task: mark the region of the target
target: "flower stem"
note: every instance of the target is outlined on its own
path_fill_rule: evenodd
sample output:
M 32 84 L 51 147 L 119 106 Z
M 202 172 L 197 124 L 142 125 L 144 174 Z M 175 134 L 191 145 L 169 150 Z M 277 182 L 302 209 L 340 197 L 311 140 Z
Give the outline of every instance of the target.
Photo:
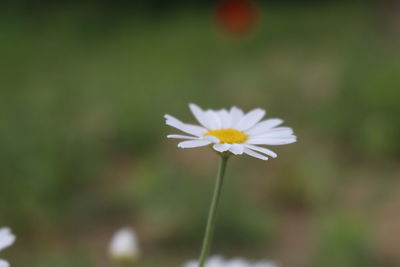
M 202 248 L 199 260 L 199 267 L 204 267 L 205 262 L 208 256 L 212 240 L 214 229 L 216 217 L 216 212 L 221 192 L 224 178 L 225 171 L 228 159 L 228 156 L 222 154 L 221 156 L 218 173 L 216 183 L 214 189 L 211 205 L 209 211 L 206 228 L 205 234 L 204 236 Z

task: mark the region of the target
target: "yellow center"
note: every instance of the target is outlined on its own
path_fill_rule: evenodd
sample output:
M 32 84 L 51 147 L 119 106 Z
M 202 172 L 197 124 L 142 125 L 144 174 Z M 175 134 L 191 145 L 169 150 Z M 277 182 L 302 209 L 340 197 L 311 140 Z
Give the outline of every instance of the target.
M 220 141 L 222 143 L 231 143 L 229 144 L 236 143 L 244 143 L 247 139 L 248 137 L 242 132 L 238 130 L 234 129 L 222 129 L 218 130 L 211 130 L 204 134 L 205 136 L 209 136 L 209 135 L 217 137 Z

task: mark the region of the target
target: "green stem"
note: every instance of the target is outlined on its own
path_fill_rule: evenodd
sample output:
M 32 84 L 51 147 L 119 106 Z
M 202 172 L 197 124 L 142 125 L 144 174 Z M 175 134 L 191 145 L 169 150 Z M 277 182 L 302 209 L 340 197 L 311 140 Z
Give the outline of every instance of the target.
M 222 155 L 221 154 L 221 158 L 218 173 L 211 204 L 209 211 L 206 228 L 205 234 L 204 236 L 202 248 L 199 260 L 199 267 L 204 267 L 205 262 L 208 256 L 211 244 L 215 224 L 216 216 L 216 212 L 220 196 L 224 178 L 225 171 L 228 159 L 228 156 Z

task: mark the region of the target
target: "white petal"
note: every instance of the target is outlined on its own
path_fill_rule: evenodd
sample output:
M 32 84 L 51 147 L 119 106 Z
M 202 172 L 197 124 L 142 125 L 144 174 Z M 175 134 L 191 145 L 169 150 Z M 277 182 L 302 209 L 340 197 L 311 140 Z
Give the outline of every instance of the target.
M 210 144 L 212 142 L 205 140 L 192 140 L 190 141 L 184 141 L 179 143 L 178 146 L 178 147 L 183 148 L 191 148 L 205 146 Z
M 243 154 L 244 150 L 245 147 L 243 145 L 239 144 L 233 144 L 229 150 L 231 152 L 236 155 L 238 155 Z
M 272 118 L 274 119 L 268 119 L 260 122 L 253 127 L 249 129 L 246 133 L 249 135 L 254 135 L 262 133 L 274 127 L 283 123 L 283 120 L 276 118 Z
M 236 107 L 232 107 L 230 111 L 231 121 L 231 126 L 232 128 L 243 118 L 244 114 L 242 110 Z
M 214 150 L 218 151 L 219 152 L 223 152 L 227 151 L 231 148 L 231 144 L 225 143 L 221 144 L 216 144 L 213 146 Z
M 8 262 L 0 259 L 0 267 L 9 267 L 10 266 Z
M 229 113 L 226 109 L 221 109 L 223 110 L 219 110 L 217 113 L 220 119 L 221 123 L 221 128 L 224 129 L 231 128 L 232 120 L 232 119 Z
M 211 130 L 221 129 L 221 123 L 220 119 L 218 115 L 215 111 L 209 110 L 208 110 L 204 112 L 209 127 L 207 127 Z
M 245 147 L 249 148 L 249 149 L 263 153 L 272 157 L 275 158 L 277 157 L 277 154 L 271 150 L 270 150 L 266 148 L 252 145 L 249 144 L 245 144 Z
M 14 242 L 16 238 L 15 235 L 12 234 L 10 228 L 4 227 L 5 228 L 0 228 L 0 250 L 2 250 L 7 247 L 11 246 Z
M 111 256 L 116 259 L 121 258 L 132 260 L 136 259 L 140 253 L 139 242 L 136 233 L 133 229 L 128 227 L 124 227 L 115 232 L 110 242 L 109 247 L 109 252 Z
M 257 138 L 261 136 L 280 136 L 284 137 L 291 136 L 294 134 L 293 129 L 289 127 L 279 127 L 275 128 L 272 128 L 261 133 L 249 135 L 252 137 Z
M 171 115 L 167 114 L 165 114 L 164 117 L 168 122 L 168 120 L 176 124 L 183 124 L 181 121 Z
M 292 137 L 282 138 L 253 138 L 247 141 L 246 144 L 265 145 L 283 145 L 292 143 L 296 142 L 296 137 L 294 136 L 290 136 Z
M 235 128 L 239 130 L 244 131 L 252 127 L 258 123 L 265 115 L 266 111 L 261 109 L 254 109 L 246 114 L 235 126 Z
M 217 137 L 210 135 L 206 135 L 208 136 L 205 136 L 201 139 L 209 141 L 212 143 L 220 143 L 220 141 Z
M 216 256 L 211 256 L 206 262 L 206 267 L 224 267 L 225 265 L 224 259 L 220 256 L 218 255 L 214 255 Z
M 200 124 L 209 129 L 210 129 L 211 124 L 208 117 L 204 111 L 198 106 L 195 104 L 191 103 L 190 105 L 189 103 L 189 107 L 195 117 Z
M 168 120 L 166 123 L 166 124 L 174 127 L 186 133 L 194 135 L 199 137 L 203 135 L 203 134 L 207 132 L 208 131 L 204 128 L 199 126 L 188 124 L 184 124 L 177 126 L 179 127 L 170 124 Z
M 274 263 L 270 261 L 261 261 L 253 263 L 252 263 L 247 260 L 243 258 L 235 258 L 230 260 L 226 260 L 220 256 L 216 255 L 218 256 L 212 256 L 206 260 L 205 265 L 205 267 L 276 267 L 278 266 Z M 188 262 L 183 266 L 186 267 L 198 267 L 198 263 L 199 264 L 197 260 L 193 260 Z
M 172 135 L 167 135 L 167 138 L 182 139 L 198 139 L 198 137 L 188 136 L 182 135 L 170 134 Z
M 264 160 L 268 160 L 268 157 L 264 156 L 263 155 L 251 150 L 247 148 L 245 148 L 244 151 L 245 154 L 258 158 Z
M 237 259 L 233 259 L 229 261 L 228 260 L 226 265 L 223 266 L 230 267 L 250 267 L 251 265 L 250 263 L 245 260 L 241 258 L 235 258 Z
M 190 261 L 184 264 L 184 267 L 198 267 L 198 262 L 194 260 L 193 260 L 191 261 Z
M 268 133 L 271 132 L 284 132 L 288 131 L 292 133 L 293 133 L 293 129 L 290 127 L 274 127 L 276 128 L 272 128 L 267 131 Z
M 275 131 L 271 130 L 264 134 L 251 136 L 251 138 L 259 139 L 260 138 L 281 138 L 281 139 L 290 137 L 294 137 L 293 132 L 293 130 L 289 129 L 291 130 L 283 130 Z
M 201 136 L 208 131 L 204 128 L 196 125 L 186 124 L 182 122 L 174 117 L 170 115 L 166 114 L 164 117 L 166 118 L 166 124 L 170 126 L 174 127 L 182 131 L 193 135 L 200 136 Z
M 255 267 L 278 267 L 278 265 L 271 261 L 260 261 L 262 262 L 257 262 L 252 266 Z

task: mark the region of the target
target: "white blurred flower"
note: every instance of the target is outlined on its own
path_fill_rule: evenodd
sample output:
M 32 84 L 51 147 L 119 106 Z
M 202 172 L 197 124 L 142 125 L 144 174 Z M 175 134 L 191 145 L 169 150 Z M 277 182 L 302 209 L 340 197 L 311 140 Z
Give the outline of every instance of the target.
M 185 124 L 171 115 L 165 114 L 166 124 L 190 135 L 168 135 L 167 138 L 187 139 L 177 145 L 181 148 L 191 148 L 212 145 L 213 149 L 219 152 L 231 153 L 237 155 L 246 154 L 263 160 L 267 160 L 269 156 L 274 158 L 278 156 L 276 153 L 262 146 L 267 145 L 282 145 L 296 142 L 297 138 L 290 127 L 276 127 L 283 123 L 283 120 L 276 118 L 268 119 L 261 121 L 266 114 L 265 110 L 257 108 L 245 113 L 240 109 L 236 107 L 232 107 L 229 111 L 225 109 L 215 110 L 203 110 L 195 104 L 189 104 L 190 109 L 197 120 L 201 125 Z
M 10 246 L 14 243 L 16 238 L 14 234 L 13 235 L 11 231 L 9 228 L 5 227 L 1 228 L 0 229 L 0 251 Z M 9 263 L 7 261 L 3 260 L 0 259 L 0 267 L 9 267 Z
M 117 231 L 113 236 L 109 246 L 109 252 L 113 260 L 122 263 L 127 263 L 135 261 L 138 257 L 140 253 L 137 236 L 133 229 L 125 227 L 127 228 L 122 228 Z
M 252 263 L 242 258 L 236 258 L 229 260 L 225 260 L 223 257 L 219 256 L 212 256 L 206 261 L 204 266 L 207 267 L 278 267 L 276 264 L 271 261 L 261 261 Z M 199 263 L 195 260 L 190 261 L 188 262 L 182 267 L 198 267 Z

